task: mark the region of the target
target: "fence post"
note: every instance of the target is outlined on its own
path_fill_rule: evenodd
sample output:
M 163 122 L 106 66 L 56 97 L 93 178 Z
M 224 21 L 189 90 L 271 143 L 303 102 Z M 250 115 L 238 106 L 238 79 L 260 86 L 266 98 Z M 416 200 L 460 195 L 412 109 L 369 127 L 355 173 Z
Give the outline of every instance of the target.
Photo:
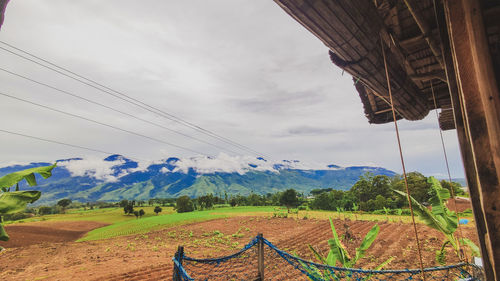
M 257 235 L 258 239 L 258 280 L 263 281 L 264 279 L 264 250 L 263 235 L 264 234 L 260 233 Z
M 178 249 L 176 253 L 175 254 L 175 259 L 180 263 L 178 264 L 182 265 L 182 259 L 184 255 L 184 247 L 182 246 L 178 246 Z M 179 269 L 174 262 L 173 280 L 176 281 L 182 281 L 181 274 L 180 270 Z

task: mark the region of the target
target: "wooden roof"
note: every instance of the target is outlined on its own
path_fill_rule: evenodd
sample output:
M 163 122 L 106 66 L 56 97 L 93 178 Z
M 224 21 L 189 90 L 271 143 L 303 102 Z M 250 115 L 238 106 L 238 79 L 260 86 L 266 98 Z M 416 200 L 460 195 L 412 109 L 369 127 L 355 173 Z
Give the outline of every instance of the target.
M 444 129 L 451 129 L 455 128 L 447 82 L 441 52 L 441 43 L 435 17 L 433 0 L 376 0 L 372 1 L 364 0 L 275 0 L 285 11 L 316 36 L 330 49 L 330 58 L 334 64 L 340 67 L 353 76 L 354 83 L 363 104 L 366 117 L 370 123 L 387 123 L 393 120 L 390 104 L 382 52 L 382 44 L 386 50 L 388 67 L 397 119 L 418 120 L 423 119 L 429 112 L 437 107 L 441 109 L 440 126 Z M 436 99 L 435 106 L 431 87 L 431 82 Z

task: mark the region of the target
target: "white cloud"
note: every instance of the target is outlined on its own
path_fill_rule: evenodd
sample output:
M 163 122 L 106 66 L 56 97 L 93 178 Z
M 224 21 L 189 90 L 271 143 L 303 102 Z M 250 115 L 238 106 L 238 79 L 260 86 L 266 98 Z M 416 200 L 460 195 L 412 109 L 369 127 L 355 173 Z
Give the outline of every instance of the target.
M 119 177 L 125 175 L 126 171 L 122 171 L 121 175 L 113 176 L 114 172 L 113 167 L 115 166 L 124 164 L 125 162 L 122 158 L 115 161 L 104 161 L 103 159 L 95 158 L 87 158 L 89 159 L 74 160 L 59 162 L 57 166 L 63 166 L 69 171 L 72 176 L 85 176 L 92 177 L 98 180 L 102 180 L 108 182 L 112 182 L 117 181 Z
M 313 163 L 305 163 L 298 160 L 285 160 L 277 161 L 260 159 L 248 156 L 231 156 L 221 152 L 217 157 L 195 157 L 180 159 L 176 164 L 177 168 L 173 171 L 180 171 L 187 173 L 190 168 L 194 169 L 197 173 L 206 174 L 219 172 L 226 173 L 233 173 L 244 174 L 249 171 L 264 171 L 279 172 L 280 169 L 320 170 L 335 170 L 340 168 L 334 167 L 328 167 L 327 164 Z M 274 166 L 279 165 L 280 167 Z

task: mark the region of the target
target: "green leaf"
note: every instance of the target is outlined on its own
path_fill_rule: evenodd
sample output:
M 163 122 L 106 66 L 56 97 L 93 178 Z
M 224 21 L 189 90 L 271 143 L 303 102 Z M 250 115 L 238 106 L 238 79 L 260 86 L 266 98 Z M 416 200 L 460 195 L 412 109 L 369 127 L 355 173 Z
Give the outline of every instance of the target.
M 454 231 L 454 229 L 449 229 L 443 220 L 438 218 L 433 214 L 424 206 L 412 197 L 410 195 L 411 203 L 412 201 L 413 210 L 426 225 L 437 230 L 446 234 L 452 234 Z M 407 198 L 407 193 L 397 190 L 392 190 L 397 194 L 406 198 Z
M 441 248 L 441 249 L 436 251 L 436 260 L 439 264 L 443 265 L 445 264 L 446 250 L 445 246 L 451 242 L 448 240 L 444 242 Z
M 360 246 L 361 247 L 356 248 L 356 255 L 354 259 L 353 264 L 355 264 L 359 259 L 363 258 L 366 252 L 371 246 L 374 241 L 378 235 L 380 228 L 376 223 L 372 228 L 366 235 L 363 240 Z
M 435 193 L 430 199 L 430 202 L 432 206 L 432 210 L 431 213 L 435 215 L 436 219 L 440 220 L 442 224 L 446 225 L 446 228 L 450 230 L 451 234 L 455 231 L 458 226 L 457 223 L 457 215 L 446 207 L 446 202 L 450 197 L 450 193 L 448 189 L 442 187 L 439 181 L 433 177 L 429 177 L 428 181 L 431 185 L 431 187 Z
M 326 261 L 328 265 L 330 265 L 335 266 L 336 264 L 337 259 L 342 265 L 347 267 L 350 263 L 350 258 L 347 251 L 345 247 L 340 240 L 335 229 L 332 219 L 330 217 L 330 224 L 332 231 L 333 235 L 333 239 L 329 239 L 328 242 L 330 249 L 330 251 L 327 257 Z
M 31 187 L 37 184 L 36 182 L 35 173 L 40 174 L 45 179 L 51 176 L 52 169 L 56 167 L 56 163 L 50 166 L 47 166 L 32 168 L 16 172 L 8 174 L 0 178 L 0 188 L 4 191 L 11 187 L 15 185 L 24 179 L 25 179 Z
M 394 256 L 393 258 L 392 256 L 385 261 L 376 267 L 374 270 L 380 270 L 388 264 L 394 260 Z
M 466 238 L 461 238 L 460 241 L 462 245 L 465 245 L 469 247 L 472 252 L 473 255 L 479 257 L 481 257 L 481 255 L 479 247 L 473 242 L 470 239 Z
M 5 230 L 2 224 L 0 224 L 0 240 L 3 241 L 7 241 L 9 240 L 9 236 Z M 0 246 L 0 250 L 2 249 Z
M 28 203 L 31 203 L 39 199 L 42 193 L 38 191 L 15 191 L 13 192 L 4 192 L 0 194 L 0 214 L 5 214 L 18 212 L 23 211 Z
M 323 264 L 327 264 L 327 263 L 324 257 L 318 252 L 317 251 L 312 245 L 308 244 L 308 246 L 311 251 L 318 260 Z

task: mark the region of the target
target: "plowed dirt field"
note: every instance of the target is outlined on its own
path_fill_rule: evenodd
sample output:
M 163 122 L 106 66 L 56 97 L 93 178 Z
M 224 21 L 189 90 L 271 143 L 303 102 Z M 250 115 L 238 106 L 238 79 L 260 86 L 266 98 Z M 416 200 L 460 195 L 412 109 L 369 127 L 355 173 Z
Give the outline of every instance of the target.
M 33 238 L 34 240 L 24 244 L 13 241 L 10 248 L 0 254 L 0 280 L 170 280 L 172 275 L 172 258 L 178 245 L 184 245 L 186 254 L 192 257 L 216 257 L 235 252 L 246 244 L 258 233 L 263 233 L 266 238 L 280 248 L 307 259 L 313 259 L 307 244 L 311 244 L 320 249 L 323 253 L 327 253 L 327 240 L 332 236 L 328 220 L 258 217 L 233 217 L 174 227 L 141 235 L 136 235 L 105 240 L 84 242 L 71 242 L 82 235 L 75 232 L 98 227 L 94 222 L 79 222 L 72 226 L 70 223 L 55 223 L 44 225 L 46 232 L 63 233 L 67 239 L 59 240 L 52 238 L 44 240 L 42 235 Z M 418 268 L 417 250 L 412 225 L 408 224 L 379 222 L 381 230 L 377 239 L 363 260 L 357 266 L 371 268 L 392 256 L 396 258 L 386 268 Z M 334 220 L 337 230 L 340 236 L 350 233 L 351 237 L 345 240 L 345 244 L 352 253 L 375 222 L 366 221 Z M 440 233 L 423 225 L 417 225 L 424 252 L 424 267 L 436 266 L 435 251 L 441 246 L 443 237 Z M 473 227 L 462 227 L 463 234 L 477 243 L 476 233 Z M 453 263 L 458 261 L 450 248 L 447 263 Z M 25 223 L 22 227 L 37 226 L 41 225 Z M 9 227 L 8 231 L 14 238 L 14 228 Z M 72 231 L 70 235 L 63 231 Z

